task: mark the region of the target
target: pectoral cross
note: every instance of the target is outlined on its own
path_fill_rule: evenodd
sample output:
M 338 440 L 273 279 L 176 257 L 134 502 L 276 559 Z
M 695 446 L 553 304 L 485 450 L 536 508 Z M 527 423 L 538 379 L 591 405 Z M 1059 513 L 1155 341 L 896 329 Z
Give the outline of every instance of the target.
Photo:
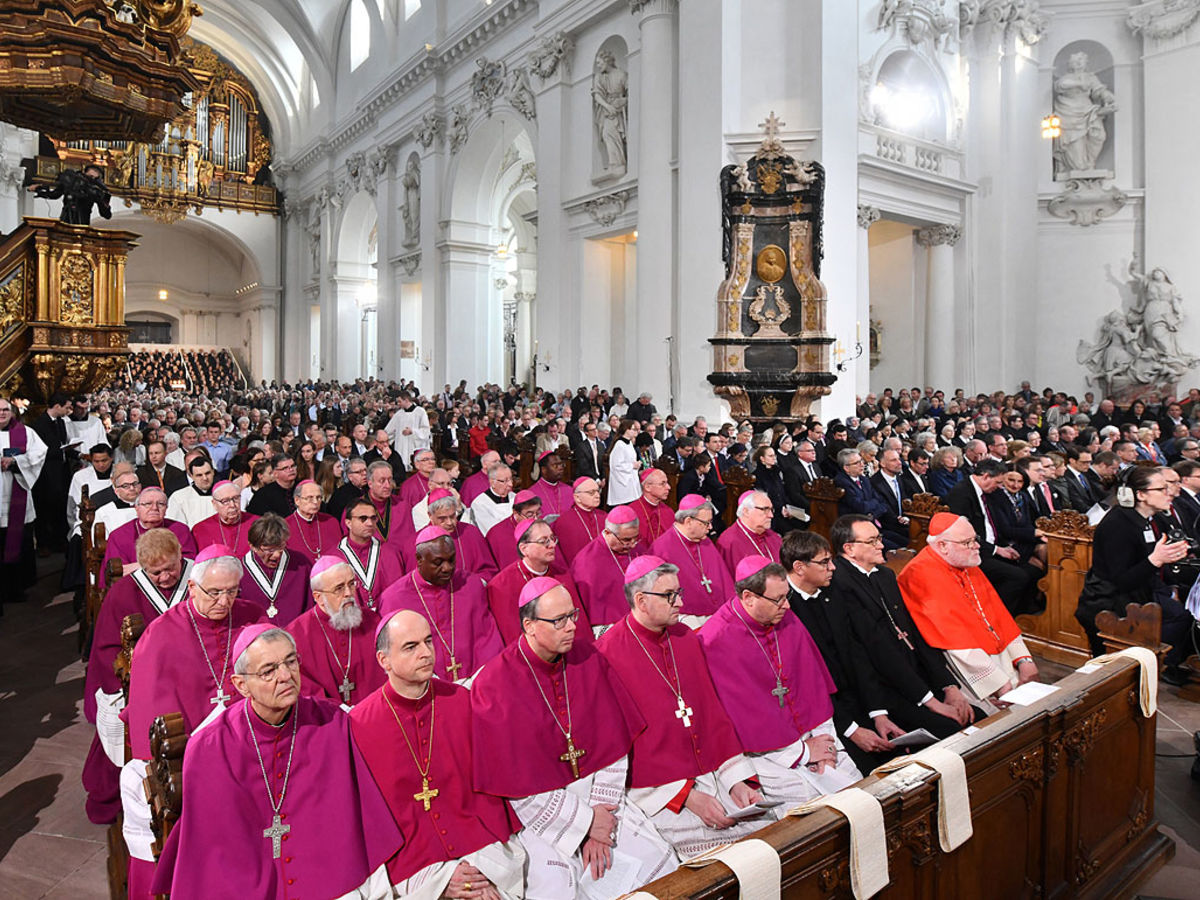
M 274 619 L 278 612 L 279 611 L 272 600 L 267 610 L 268 618 Z
M 436 789 L 429 789 L 429 779 L 422 777 L 422 790 L 413 795 L 413 799 L 423 803 L 424 811 L 429 811 L 431 807 L 431 800 L 435 799 L 440 792 Z
M 681 719 L 684 727 L 691 728 L 691 717 L 693 712 L 689 705 L 687 706 L 681 696 L 677 697 L 678 703 L 678 707 L 675 713 L 676 719 Z
M 777 683 L 775 689 L 770 693 L 777 698 L 781 709 L 784 705 L 784 697 L 790 692 L 790 688 L 783 685 L 781 678 L 777 675 Z
M 281 839 L 291 830 L 291 826 L 282 824 L 280 815 L 275 813 L 271 826 L 263 830 L 262 834 L 264 838 L 269 838 L 272 843 L 272 852 L 274 860 L 281 858 Z
M 346 672 L 338 689 L 343 698 L 343 702 L 348 705 L 350 704 L 350 695 L 357 685 L 353 682 L 349 681 L 348 674 Z
M 458 672 L 462 669 L 462 664 L 458 663 L 453 655 L 451 655 L 449 664 L 446 668 L 453 681 L 458 681 Z
M 712 582 L 707 576 L 702 573 L 702 578 L 701 576 L 700 582 L 708 594 L 712 594 L 712 590 L 711 586 Z
M 582 749 L 577 749 L 573 743 L 572 737 L 569 734 L 566 738 L 567 742 L 567 751 L 559 757 L 560 761 L 569 763 L 575 779 L 579 779 L 579 770 L 577 760 L 586 755 L 586 751 Z
M 897 629 L 897 637 L 906 645 L 909 650 L 916 650 L 910 641 L 907 632 L 903 630 Z
M 210 704 L 215 705 L 225 706 L 227 701 L 231 699 L 231 696 L 225 693 L 222 686 L 219 685 L 216 695 L 210 699 Z

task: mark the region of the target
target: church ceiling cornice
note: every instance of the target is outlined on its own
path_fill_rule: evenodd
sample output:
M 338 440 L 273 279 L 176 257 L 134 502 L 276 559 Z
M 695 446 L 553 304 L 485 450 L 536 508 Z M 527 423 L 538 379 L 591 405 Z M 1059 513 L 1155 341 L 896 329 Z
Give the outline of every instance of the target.
M 505 0 L 483 8 L 484 12 L 449 36 L 442 45 L 420 54 L 414 58 L 382 86 L 367 96 L 359 106 L 358 112 L 331 137 L 324 137 L 314 142 L 285 164 L 288 171 L 303 172 L 320 162 L 331 153 L 338 152 L 374 126 L 380 114 L 392 106 L 428 78 L 470 58 L 477 49 L 494 40 L 538 7 L 536 0 Z M 421 121 L 414 116 L 414 123 Z

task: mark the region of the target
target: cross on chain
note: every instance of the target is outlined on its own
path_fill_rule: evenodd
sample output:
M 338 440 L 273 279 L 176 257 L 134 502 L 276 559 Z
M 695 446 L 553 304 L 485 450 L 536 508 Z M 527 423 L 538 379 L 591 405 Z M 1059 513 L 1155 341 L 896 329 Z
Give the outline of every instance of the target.
M 458 681 L 458 672 L 462 669 L 462 664 L 458 663 L 453 655 L 451 655 L 449 665 L 447 665 L 447 671 L 450 675 L 453 681 Z
M 343 702 L 348 705 L 350 704 L 350 694 L 357 687 L 354 682 L 349 681 L 348 674 L 346 672 L 338 689 L 343 698 Z
M 222 685 L 219 685 L 216 695 L 210 699 L 210 704 L 215 705 L 225 706 L 227 701 L 231 699 L 231 695 L 225 693 Z
M 903 630 L 897 629 L 897 637 L 906 645 L 909 650 L 915 650 L 914 645 L 910 642 L 909 637 L 907 632 Z
M 431 807 L 431 800 L 436 798 L 440 792 L 436 789 L 429 789 L 429 779 L 422 777 L 422 790 L 413 795 L 413 799 L 423 803 L 424 811 L 429 811 Z
M 784 707 L 784 697 L 790 693 L 790 688 L 783 685 L 781 678 L 777 674 L 777 683 L 775 689 L 771 693 L 772 695 L 777 697 L 780 708 Z
M 691 728 L 691 718 L 693 711 L 691 707 L 686 705 L 682 697 L 677 697 L 678 703 L 678 707 L 675 712 L 675 717 L 682 720 L 682 723 L 685 728 Z
M 278 859 L 281 857 L 281 839 L 291 830 L 291 826 L 282 824 L 280 815 L 275 813 L 271 826 L 263 830 L 262 834 L 264 838 L 269 838 L 272 843 L 272 850 L 273 858 Z
M 707 593 L 712 593 L 711 580 L 707 576 L 702 573 L 702 576 L 700 580 L 701 585 L 703 586 Z
M 559 757 L 560 761 L 569 763 L 575 779 L 579 779 L 579 770 L 577 760 L 587 754 L 585 750 L 576 748 L 570 735 L 566 737 L 567 743 L 567 751 Z

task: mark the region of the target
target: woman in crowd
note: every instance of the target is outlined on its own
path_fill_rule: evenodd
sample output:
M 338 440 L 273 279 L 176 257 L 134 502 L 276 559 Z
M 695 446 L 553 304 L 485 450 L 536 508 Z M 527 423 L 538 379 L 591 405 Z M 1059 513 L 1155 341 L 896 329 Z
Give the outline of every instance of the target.
M 297 474 L 297 482 L 305 480 L 314 479 L 315 471 L 314 461 L 316 452 L 316 448 L 312 441 L 305 439 L 298 445 L 292 444 L 291 454 L 296 464 Z
M 322 493 L 322 503 L 323 507 L 328 503 L 333 494 L 342 483 L 343 471 L 341 459 L 334 454 L 327 454 L 319 464 L 314 479 L 321 489 Z
M 936 451 L 930 464 L 928 483 L 930 490 L 940 498 L 944 499 L 950 491 L 964 476 L 960 467 L 962 462 L 962 451 L 957 447 L 942 447 Z
M 770 497 L 774 510 L 771 527 L 779 534 L 783 534 L 795 527 L 796 522 L 785 514 L 785 506 L 789 503 L 785 487 L 784 477 L 778 461 L 775 449 L 769 445 L 764 445 L 757 448 L 753 454 L 755 465 L 754 477 L 755 481 L 755 489 L 764 492 Z

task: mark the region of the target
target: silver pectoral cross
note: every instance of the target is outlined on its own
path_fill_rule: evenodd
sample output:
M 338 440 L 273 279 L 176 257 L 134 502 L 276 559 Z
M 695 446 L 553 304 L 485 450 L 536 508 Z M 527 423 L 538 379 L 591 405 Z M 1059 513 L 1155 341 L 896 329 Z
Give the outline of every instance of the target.
M 914 645 L 912 644 L 906 631 L 898 629 L 897 632 L 898 639 L 902 641 L 906 645 L 909 650 L 915 650 Z
M 342 697 L 345 704 L 350 705 L 350 695 L 357 685 L 349 680 L 347 672 L 344 676 L 338 690 Z
M 274 619 L 279 611 L 272 600 L 267 610 L 268 618 Z
M 218 686 L 217 693 L 210 700 L 210 704 L 224 707 L 231 698 L 231 696 L 225 693 L 222 686 Z
M 777 681 L 775 689 L 770 692 L 772 695 L 777 697 L 780 708 L 784 707 L 784 697 L 790 692 L 790 688 L 783 685 L 781 678 L 777 675 Z
M 701 585 L 703 586 L 707 593 L 711 594 L 712 590 L 711 586 L 712 582 L 707 576 L 702 574 L 700 581 Z
M 687 706 L 681 696 L 677 697 L 678 702 L 678 706 L 675 712 L 675 717 L 681 720 L 684 727 L 691 728 L 691 718 L 693 711 L 690 706 Z
M 273 859 L 279 859 L 281 856 L 281 839 L 291 830 L 291 826 L 282 824 L 280 815 L 275 813 L 271 826 L 263 830 L 263 837 L 271 839 Z

